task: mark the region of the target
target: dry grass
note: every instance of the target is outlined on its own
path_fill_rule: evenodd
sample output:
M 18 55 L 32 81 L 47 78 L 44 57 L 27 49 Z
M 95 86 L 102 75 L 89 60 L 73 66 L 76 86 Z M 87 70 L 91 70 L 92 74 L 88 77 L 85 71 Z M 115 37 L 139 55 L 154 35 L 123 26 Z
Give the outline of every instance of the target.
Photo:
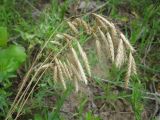
M 67 22 L 72 31 L 76 34 L 78 34 L 78 30 L 77 29 L 74 25 L 73 23 L 72 25 L 72 23 L 68 21 L 69 22 Z
M 55 58 L 56 65 L 57 63 L 58 72 L 58 76 L 60 80 L 60 81 L 62 84 L 65 90 L 66 88 L 66 86 L 64 76 L 62 70 L 62 69 L 58 60 L 56 59 Z
M 121 67 L 125 60 L 125 53 L 123 52 L 125 52 L 124 48 L 123 41 L 120 39 L 117 50 L 117 54 L 115 59 L 115 63 L 118 68 L 122 68 Z
M 12 115 L 15 111 L 18 106 L 19 108 L 16 118 L 17 119 L 20 114 L 23 107 L 27 101 L 30 95 L 47 69 L 51 68 L 53 75 L 53 77 L 54 81 L 59 82 L 63 85 L 64 89 L 67 89 L 66 83 L 67 81 L 65 80 L 71 80 L 75 86 L 75 88 L 77 92 L 79 91 L 78 82 L 83 81 L 86 85 L 88 82 L 86 72 L 90 78 L 91 76 L 91 70 L 87 56 L 87 55 L 80 44 L 78 40 L 77 34 L 79 34 L 78 27 L 83 27 L 84 31 L 87 35 L 89 35 L 94 39 L 98 58 L 101 60 L 102 54 L 105 54 L 111 62 L 113 65 L 114 63 L 119 70 L 122 66 L 126 66 L 127 64 L 127 70 L 125 78 L 125 87 L 127 88 L 128 86 L 130 77 L 134 74 L 137 74 L 136 69 L 136 64 L 133 55 L 132 55 L 135 51 L 131 44 L 130 44 L 128 39 L 126 38 L 124 34 L 117 29 L 114 24 L 102 16 L 97 14 L 93 14 L 93 15 L 96 20 L 96 26 L 92 26 L 80 18 L 76 18 L 75 20 L 66 22 L 68 23 L 69 30 L 70 29 L 71 29 L 73 33 L 71 34 L 65 33 L 61 33 L 54 36 L 62 40 L 65 44 L 66 43 L 60 51 L 56 54 L 54 54 L 54 58 L 51 57 L 53 56 L 51 52 L 43 63 L 43 64 L 39 66 L 35 73 L 33 74 L 33 68 L 36 64 L 36 60 L 27 74 L 15 99 L 7 116 L 5 120 L 8 120 Z M 60 56 L 63 51 L 63 54 L 70 54 L 73 60 L 70 60 L 61 56 Z M 47 44 L 48 44 L 51 39 L 50 37 L 42 49 L 43 50 Z M 72 41 L 76 41 L 76 47 L 72 45 Z M 78 54 L 76 50 L 77 47 L 78 48 L 80 55 L 79 57 Z M 30 81 L 28 76 L 30 75 L 34 74 L 33 75 Z M 37 55 L 37 60 L 42 52 L 42 51 Z M 37 76 L 36 83 L 33 84 L 33 79 L 34 81 Z M 26 88 L 26 84 L 27 80 L 29 83 Z M 58 44 L 63 44 L 59 42 L 58 40 Z M 51 43 L 55 43 L 53 40 Z M 83 62 L 82 64 L 81 62 L 81 58 Z M 126 60 L 129 63 L 125 63 Z M 41 73 L 40 75 L 40 71 L 44 71 Z M 84 67 L 87 71 L 85 72 Z M 48 58 L 53 58 L 51 60 Z M 29 92 L 30 88 L 32 90 Z M 101 48 L 105 48 L 105 50 L 103 49 Z M 129 50 L 129 54 L 127 54 L 128 52 Z M 33 85 L 33 87 L 30 86 Z
M 74 59 L 74 62 L 76 66 L 78 71 L 81 76 L 82 82 L 83 80 L 86 85 L 88 83 L 87 80 L 84 70 L 81 63 L 80 62 L 77 54 L 74 48 L 72 46 L 71 48 L 71 52 Z
M 53 69 L 53 79 L 56 83 L 57 82 L 58 76 L 57 72 L 58 74 L 58 69 L 56 65 Z
M 89 62 L 87 56 L 85 52 L 78 41 L 77 40 L 77 45 L 81 56 L 83 60 L 85 67 L 89 76 L 91 77 L 91 72 Z

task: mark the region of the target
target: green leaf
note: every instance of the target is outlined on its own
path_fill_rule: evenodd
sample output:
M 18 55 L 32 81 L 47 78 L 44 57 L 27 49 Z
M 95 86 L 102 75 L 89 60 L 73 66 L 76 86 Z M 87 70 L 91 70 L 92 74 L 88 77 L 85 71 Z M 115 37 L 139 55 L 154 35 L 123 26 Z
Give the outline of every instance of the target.
M 43 120 L 42 116 L 39 114 L 35 114 L 34 116 L 34 120 Z
M 11 46 L 10 45 L 6 51 L 7 55 L 8 53 L 8 57 L 13 58 L 20 63 L 24 62 L 26 58 L 26 56 L 25 49 L 22 47 L 18 45 L 12 45 Z
M 16 45 L 13 45 L 9 46 L 9 47 L 5 49 L 1 49 L 0 54 L 0 81 L 4 79 L 6 79 L 13 75 L 13 74 L 20 66 L 25 60 L 26 58 L 26 54 L 24 48 L 20 46 Z
M 7 28 L 5 27 L 0 27 L 0 47 L 5 47 L 7 45 L 8 37 Z

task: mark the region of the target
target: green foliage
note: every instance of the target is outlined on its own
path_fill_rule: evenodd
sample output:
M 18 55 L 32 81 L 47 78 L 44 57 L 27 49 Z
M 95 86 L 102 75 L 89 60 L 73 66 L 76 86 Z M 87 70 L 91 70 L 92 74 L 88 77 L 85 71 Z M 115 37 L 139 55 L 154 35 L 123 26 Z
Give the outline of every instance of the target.
M 0 117 L 5 115 L 8 108 L 9 102 L 8 98 L 11 94 L 13 92 L 9 92 L 9 88 L 11 87 L 12 81 L 9 80 L 9 78 L 14 76 L 16 71 L 25 60 L 26 58 L 26 54 L 24 48 L 18 45 L 13 45 L 7 46 L 7 44 L 8 39 L 7 33 L 8 35 L 7 30 L 5 27 L 0 27 L 0 83 L 1 87 L 0 92 Z
M 26 59 L 26 55 L 23 47 L 16 45 L 10 45 L 9 47 L 5 48 L 6 49 L 1 48 L 0 55 L 0 80 L 3 80 L 8 78 L 13 75 L 13 74 L 20 66 L 25 60 Z
M 0 47 L 3 47 L 7 45 L 7 40 L 8 42 L 7 35 L 8 37 L 7 32 L 7 28 L 3 27 L 0 27 Z
M 141 84 L 134 83 L 133 85 L 133 89 L 131 99 L 131 103 L 134 110 L 136 120 L 141 120 L 142 119 L 142 115 L 141 117 L 142 114 L 143 108 L 143 102 L 142 95 L 143 97 L 141 90 L 142 92 L 142 88 L 143 88 Z
M 35 114 L 34 116 L 34 120 L 44 120 L 42 116 L 39 114 Z
M 8 35 L 7 37 L 7 32 L 6 28 L 0 27 L 0 82 L 2 82 L 2 80 L 6 80 L 7 79 L 11 76 L 12 76 L 15 71 L 19 68 L 21 64 L 25 61 L 26 57 L 26 56 L 24 48 L 18 45 L 11 45 L 7 47 L 6 48 L 8 39 L 7 40 Z
M 9 102 L 8 97 L 9 97 L 11 93 L 10 93 L 5 90 L 9 87 L 11 86 L 9 84 L 5 84 L 3 88 L 0 89 L 0 102 L 1 100 L 0 105 L 0 120 L 2 116 L 3 118 L 5 116 L 7 111 L 9 107 L 8 107 L 10 103 Z

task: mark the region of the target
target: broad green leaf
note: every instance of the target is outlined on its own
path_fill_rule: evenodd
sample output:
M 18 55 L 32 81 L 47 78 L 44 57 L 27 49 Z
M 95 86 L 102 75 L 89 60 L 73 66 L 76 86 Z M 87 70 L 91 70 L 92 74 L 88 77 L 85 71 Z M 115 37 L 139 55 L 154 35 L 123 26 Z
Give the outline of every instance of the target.
M 26 54 L 24 48 L 20 46 L 16 45 L 13 45 L 9 46 L 9 47 L 5 49 L 1 49 L 0 54 L 0 81 L 4 79 L 6 79 L 13 75 L 13 74 L 20 66 L 25 60 L 26 58 Z
M 5 27 L 0 27 L 0 47 L 3 47 L 7 45 L 8 37 L 7 28 Z
M 7 53 L 10 58 L 14 58 L 16 61 L 20 62 L 20 63 L 25 61 L 26 57 L 25 49 L 22 47 L 18 45 L 13 45 L 9 46 L 6 52 L 7 52 L 6 55 Z

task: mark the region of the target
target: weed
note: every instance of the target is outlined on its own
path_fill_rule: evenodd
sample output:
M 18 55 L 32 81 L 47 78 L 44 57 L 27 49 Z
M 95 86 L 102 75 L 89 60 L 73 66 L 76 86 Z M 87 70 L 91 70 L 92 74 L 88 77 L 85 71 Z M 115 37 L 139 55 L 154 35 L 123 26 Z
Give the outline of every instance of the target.
M 143 108 L 144 110 L 143 105 L 143 101 L 142 96 L 143 96 L 141 92 L 142 86 L 141 84 L 134 83 L 133 85 L 133 89 L 131 98 L 131 102 L 133 107 L 134 113 L 135 111 L 135 116 L 136 120 L 141 120 L 142 118 L 141 114 L 142 115 Z

